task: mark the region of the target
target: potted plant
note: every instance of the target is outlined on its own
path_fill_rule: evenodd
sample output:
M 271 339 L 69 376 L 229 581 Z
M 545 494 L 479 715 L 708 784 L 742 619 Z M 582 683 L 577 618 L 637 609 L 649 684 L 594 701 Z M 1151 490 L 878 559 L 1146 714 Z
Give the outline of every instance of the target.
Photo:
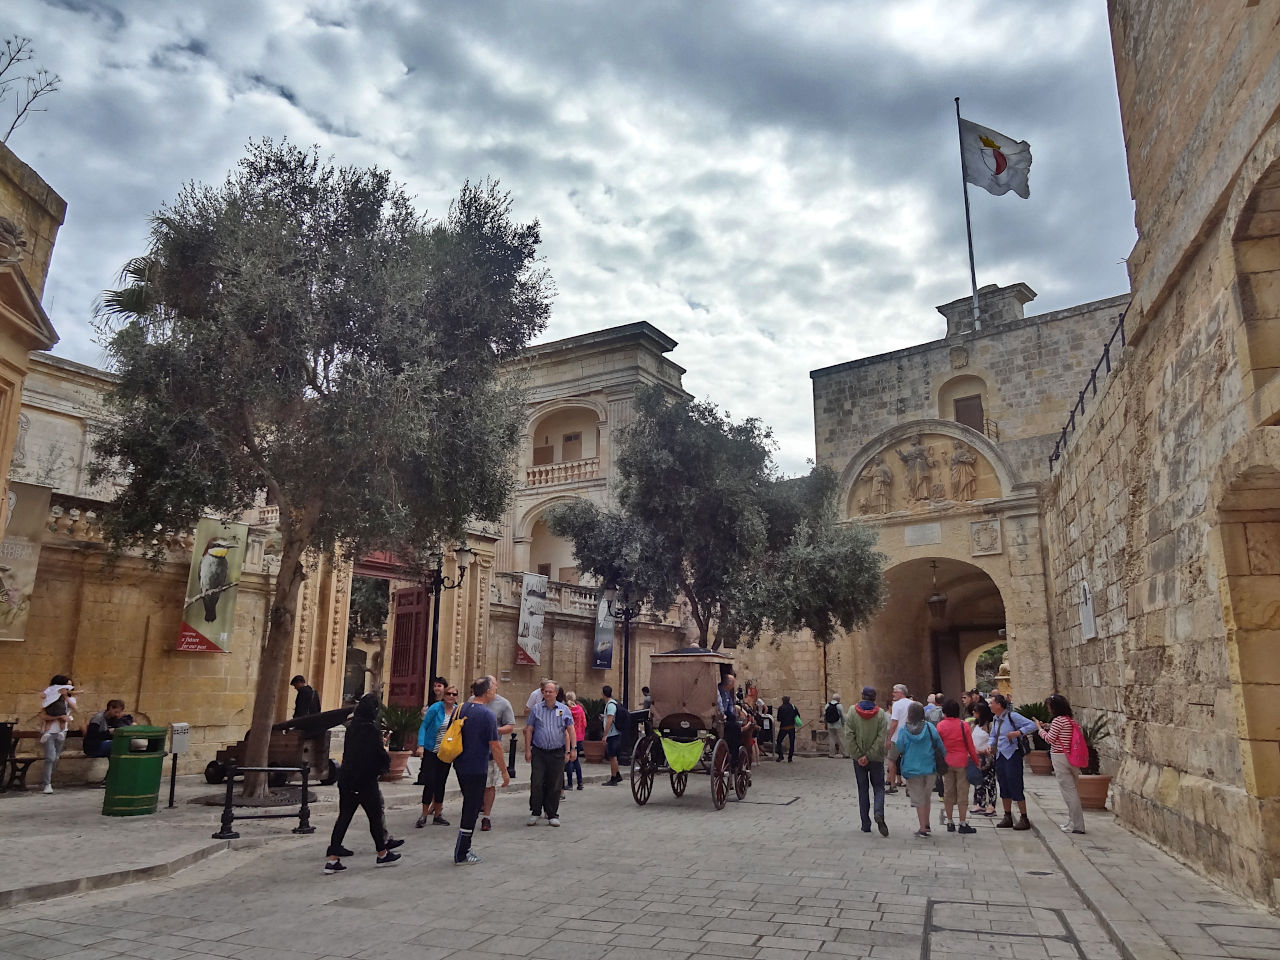
M 584 761 L 591 763 L 600 763 L 604 761 L 605 747 L 603 736 L 605 700 L 601 698 L 581 697 L 579 701 L 583 708 L 587 719 L 586 732 L 586 739 L 583 745 Z
M 1100 760 L 1096 746 L 1110 738 L 1111 734 L 1105 715 L 1099 715 L 1087 724 L 1082 724 L 1081 729 L 1088 747 L 1089 763 L 1082 771 L 1077 780 L 1077 787 L 1082 807 L 1086 809 L 1105 809 L 1111 779 L 1110 775 L 1099 774 Z
M 384 704 L 381 709 L 380 718 L 380 725 L 389 736 L 388 750 L 391 758 L 390 770 L 379 779 L 390 782 L 398 781 L 404 776 L 409 758 L 412 754 L 416 738 L 422 719 L 422 707 L 397 706 Z
M 1033 748 L 1027 755 L 1027 762 L 1033 774 L 1046 775 L 1052 774 L 1052 763 L 1049 753 L 1048 746 L 1037 732 L 1032 735 Z M 1031 702 L 1016 707 L 1015 712 L 1029 719 L 1039 720 L 1047 725 L 1051 722 L 1050 712 L 1044 702 Z

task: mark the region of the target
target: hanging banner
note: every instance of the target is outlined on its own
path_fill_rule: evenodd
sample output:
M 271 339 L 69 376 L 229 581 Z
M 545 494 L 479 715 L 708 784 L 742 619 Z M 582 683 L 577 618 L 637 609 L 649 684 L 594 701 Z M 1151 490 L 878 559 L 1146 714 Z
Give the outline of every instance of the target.
M 176 648 L 180 651 L 203 652 L 229 652 L 233 628 L 235 604 L 247 540 L 248 526 L 241 523 L 230 523 L 203 517 L 197 525 L 191 568 L 187 585 L 182 624 Z
M 598 601 L 594 640 L 593 668 L 606 670 L 611 669 L 614 643 L 614 627 L 615 621 L 609 608 L 609 603 L 602 594 Z
M 517 665 L 540 665 L 544 622 L 544 615 L 549 577 L 545 575 L 523 573 L 523 579 L 515 661 Z
M 6 526 L 0 544 L 0 640 L 24 640 L 41 547 L 49 517 L 51 487 L 14 481 L 9 484 Z

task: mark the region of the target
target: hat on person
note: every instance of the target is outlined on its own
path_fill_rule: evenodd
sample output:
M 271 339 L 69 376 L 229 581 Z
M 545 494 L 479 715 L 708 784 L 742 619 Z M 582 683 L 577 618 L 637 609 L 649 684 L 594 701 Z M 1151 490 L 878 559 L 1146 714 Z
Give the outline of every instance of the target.
M 864 701 L 874 702 L 876 698 L 876 691 L 874 687 L 869 686 L 865 686 L 862 690 L 861 696 Z

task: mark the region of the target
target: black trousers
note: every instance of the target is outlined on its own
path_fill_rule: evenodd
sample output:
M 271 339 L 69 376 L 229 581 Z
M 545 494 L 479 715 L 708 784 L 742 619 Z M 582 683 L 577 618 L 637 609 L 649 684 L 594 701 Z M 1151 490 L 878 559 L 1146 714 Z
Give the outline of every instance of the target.
M 558 816 L 558 809 L 561 797 L 564 775 L 564 748 L 545 749 L 534 746 L 531 750 L 530 793 L 530 809 L 533 816 L 545 815 L 548 819 Z
M 371 784 L 353 788 L 345 788 L 339 785 L 339 812 L 332 831 L 330 844 L 327 851 L 327 856 L 337 856 L 348 828 L 357 808 L 363 808 L 368 819 L 370 832 L 376 852 L 385 849 L 386 837 L 383 812 L 383 799 L 376 781 Z
M 440 760 L 434 752 L 424 752 L 422 760 L 422 769 L 425 775 L 423 779 L 424 785 L 422 796 L 422 805 L 427 806 L 443 802 L 446 785 L 451 765 Z
M 777 741 L 776 758 L 780 761 L 783 755 L 784 744 L 789 738 L 789 751 L 787 757 L 789 762 L 794 756 L 796 732 L 795 728 L 789 729 L 780 729 L 777 734 Z
M 742 744 L 742 738 L 741 727 L 738 723 L 725 721 L 724 726 L 724 733 L 730 756 L 730 768 L 737 770 L 738 764 L 739 750 Z
M 462 793 L 462 808 L 459 833 L 454 856 L 455 861 L 461 861 L 471 846 L 473 832 L 483 804 L 487 774 L 483 772 L 478 774 L 470 775 L 457 774 Z

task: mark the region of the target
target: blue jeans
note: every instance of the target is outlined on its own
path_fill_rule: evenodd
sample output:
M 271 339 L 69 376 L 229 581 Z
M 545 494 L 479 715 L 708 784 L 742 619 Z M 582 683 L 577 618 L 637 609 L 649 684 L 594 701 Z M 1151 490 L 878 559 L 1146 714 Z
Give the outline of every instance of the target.
M 872 806 L 869 790 L 874 796 L 874 816 L 882 819 L 884 815 L 884 761 L 869 761 L 865 767 L 858 764 L 855 759 L 853 763 L 858 792 L 859 809 L 863 830 L 869 830 L 871 826 L 870 814 Z

